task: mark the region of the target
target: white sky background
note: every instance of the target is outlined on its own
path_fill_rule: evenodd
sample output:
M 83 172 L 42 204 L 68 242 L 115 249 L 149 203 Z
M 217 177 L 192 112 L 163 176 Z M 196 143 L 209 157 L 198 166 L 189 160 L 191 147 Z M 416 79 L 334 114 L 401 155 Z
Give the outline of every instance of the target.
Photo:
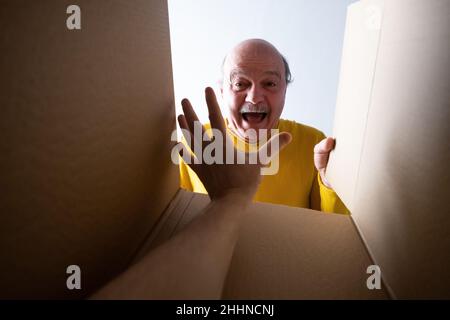
M 274 44 L 289 62 L 294 81 L 288 88 L 282 118 L 292 120 L 318 128 L 328 135 L 332 134 L 333 123 L 347 6 L 356 0 L 169 0 L 169 12 L 174 80 L 177 114 L 181 113 L 180 100 L 185 97 L 189 98 L 202 122 L 208 122 L 208 115 L 204 95 L 204 87 L 210 86 L 214 88 L 220 101 L 219 81 L 221 64 L 226 53 L 240 41 L 250 38 L 262 38 Z M 228 110 L 222 108 L 222 112 L 226 117 Z

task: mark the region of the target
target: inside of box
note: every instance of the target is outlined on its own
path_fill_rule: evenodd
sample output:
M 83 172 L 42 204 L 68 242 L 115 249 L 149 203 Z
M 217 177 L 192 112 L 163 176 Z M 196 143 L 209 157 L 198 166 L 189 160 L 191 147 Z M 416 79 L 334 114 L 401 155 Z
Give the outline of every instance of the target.
M 445 171 L 450 155 L 448 140 L 450 133 L 450 2 L 438 0 L 429 1 L 411 0 L 381 1 L 377 0 L 364 0 L 349 6 L 335 122 L 336 150 L 331 154 L 327 175 L 335 189 L 351 210 L 354 221 L 375 263 L 380 266 L 382 275 L 393 297 L 404 298 L 450 298 L 450 278 L 444 276 L 450 267 L 450 220 L 446 200 L 450 187 L 450 181 Z M 373 24 L 367 14 L 373 12 L 379 12 L 380 24 Z
M 1 167 L 0 220 L 0 298 L 76 298 L 84 296 L 126 267 L 178 189 L 178 169 L 172 163 L 170 157 L 171 144 L 170 137 L 175 125 L 167 4 L 163 1 L 109 1 L 106 9 L 105 3 L 81 0 L 76 3 L 82 8 L 81 30 L 68 30 L 65 22 L 68 17 L 64 1 L 28 2 L 25 8 L 21 2 L 2 1 L 0 47 L 1 93 L 0 139 Z M 82 289 L 69 291 L 66 286 L 66 267 L 78 264 L 82 273 Z
M 261 203 L 254 203 L 243 218 L 238 242 L 235 249 L 222 296 L 225 299 L 384 299 L 389 297 L 385 290 L 368 290 L 367 285 L 368 274 L 366 269 L 373 264 L 350 217 L 336 214 L 326 214 L 312 210 Z M 199 215 L 210 201 L 206 195 L 180 190 L 143 247 L 138 258 L 170 238 L 185 227 L 189 222 Z
M 0 276 L 1 298 L 76 298 L 85 296 L 157 245 L 167 240 L 194 218 L 208 202 L 208 197 L 179 190 L 178 169 L 171 161 L 171 134 L 175 126 L 167 3 L 163 1 L 111 1 L 106 12 L 103 4 L 85 0 L 77 1 L 84 11 L 81 30 L 68 30 L 65 25 L 66 7 L 59 0 L 28 4 L 27 11 L 14 0 L 2 2 L 1 70 L 0 85 L 6 94 L 0 96 L 1 204 L 0 233 L 1 271 Z M 353 61 L 369 73 L 355 72 L 347 76 L 347 68 L 342 69 L 340 92 L 352 92 L 354 78 L 363 79 L 348 106 L 364 108 L 353 114 L 366 121 L 346 136 L 344 121 L 351 121 L 351 111 L 339 112 L 347 100 L 339 94 L 337 114 L 338 142 L 331 161 L 338 164 L 332 183 L 354 213 L 352 217 L 319 213 L 310 210 L 255 203 L 244 220 L 223 293 L 223 298 L 386 298 L 386 290 L 367 290 L 367 266 L 380 264 L 383 277 L 395 297 L 450 297 L 450 284 L 445 275 L 450 265 L 450 221 L 445 203 L 450 184 L 445 171 L 449 156 L 449 55 L 450 6 L 447 0 L 400 0 L 385 2 L 373 0 L 361 3 L 383 3 L 381 26 L 367 38 L 353 28 L 364 21 L 359 15 L 368 13 L 355 5 L 350 7 L 343 61 Z M 66 267 L 79 264 L 83 273 L 83 290 L 68 291 L 66 285 Z M 370 56 L 348 49 L 352 41 L 362 41 Z M 352 174 L 339 179 L 339 167 Z M 350 136 L 361 138 L 356 143 Z

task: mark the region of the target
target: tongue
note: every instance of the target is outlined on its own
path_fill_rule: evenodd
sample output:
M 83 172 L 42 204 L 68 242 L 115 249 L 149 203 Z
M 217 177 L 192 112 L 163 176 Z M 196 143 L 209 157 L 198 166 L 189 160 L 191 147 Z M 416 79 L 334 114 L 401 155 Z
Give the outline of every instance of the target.
M 252 124 L 255 123 L 259 123 L 263 120 L 264 116 L 264 114 L 262 113 L 246 113 L 245 116 L 247 122 Z

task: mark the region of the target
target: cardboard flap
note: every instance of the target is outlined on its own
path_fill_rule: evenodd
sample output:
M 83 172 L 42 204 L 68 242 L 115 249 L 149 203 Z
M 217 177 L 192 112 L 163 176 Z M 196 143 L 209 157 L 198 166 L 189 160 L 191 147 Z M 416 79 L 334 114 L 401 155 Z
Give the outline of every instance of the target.
M 340 88 L 362 87 L 373 89 L 364 91 L 363 105 L 357 105 L 344 91 L 339 93 L 336 121 L 336 150 L 330 158 L 330 170 L 328 174 L 332 185 L 352 209 L 353 218 L 375 262 L 380 266 L 383 277 L 395 298 L 450 298 L 450 278 L 446 275 L 450 267 L 450 218 L 446 202 L 450 188 L 450 181 L 446 172 L 450 151 L 448 147 L 450 114 L 450 2 L 446 0 L 391 0 L 384 3 L 381 31 L 373 79 L 342 75 Z M 372 70 L 373 62 L 373 50 L 349 51 L 348 48 L 357 47 L 356 38 L 345 37 L 343 64 L 354 56 L 364 55 L 363 67 Z M 365 130 L 350 131 L 353 122 L 362 120 L 358 116 L 367 105 L 367 119 L 357 125 Z M 363 15 L 363 11 L 356 12 L 360 7 L 354 5 L 349 8 L 349 17 Z M 356 180 L 344 180 L 342 175 L 349 171 Z M 354 139 L 363 139 L 363 144 L 352 144 L 352 134 Z M 341 71 L 350 75 L 353 71 L 349 66 Z M 352 34 L 355 30 L 347 30 L 345 35 Z M 357 82 L 364 81 L 363 87 Z M 352 160 L 359 158 L 358 164 Z
M 186 220 L 190 221 L 193 217 L 198 215 L 200 208 L 203 208 L 209 202 L 209 197 L 201 198 L 206 202 L 204 206 L 199 206 L 195 205 L 196 201 L 194 199 L 198 199 L 193 192 L 189 192 L 180 188 L 176 195 L 172 200 L 167 208 L 161 216 L 157 223 L 154 227 L 134 258 L 132 263 L 136 262 L 145 256 L 148 252 L 169 239 L 181 229 L 186 224 Z
M 223 299 L 373 299 L 388 298 L 385 290 L 368 290 L 367 285 L 367 268 L 373 264 L 349 216 L 322 213 L 317 211 L 270 204 L 255 203 L 244 217 L 238 242 L 235 249 L 223 293 Z M 170 212 L 165 212 L 166 216 L 155 229 L 155 236 L 151 237 L 144 247 L 150 250 L 178 232 L 201 213 L 202 209 L 208 205 L 210 199 L 206 195 L 180 190 Z M 189 202 L 188 206 L 178 204 Z
M 240 233 L 240 237 L 234 253 L 224 291 L 224 299 L 384 299 L 389 298 L 384 290 L 369 290 L 367 286 L 367 268 L 373 264 L 349 216 L 322 213 L 313 210 L 257 203 L 245 217 Z
M 338 193 L 340 198 L 351 212 L 354 210 L 354 194 L 356 189 L 361 153 L 363 147 L 372 88 L 380 37 L 381 26 L 383 14 L 384 1 L 373 0 L 369 1 L 360 1 L 352 4 L 348 7 L 341 65 L 339 85 L 336 106 L 333 134 L 337 139 L 335 149 L 331 154 L 326 173 L 328 179 L 333 182 L 333 189 Z
M 175 127 L 175 120 L 167 6 L 166 1 L 76 1 L 81 10 L 81 30 L 69 30 L 66 25 L 68 1 L 11 1 L 1 2 L 0 19 L 0 68 L 1 72 L 0 119 L 0 206 L 0 276 L 1 298 L 55 298 L 84 296 L 125 267 L 178 189 L 178 168 L 170 162 L 170 136 Z M 82 273 L 82 290 L 68 290 L 66 285 L 68 265 L 79 265 Z

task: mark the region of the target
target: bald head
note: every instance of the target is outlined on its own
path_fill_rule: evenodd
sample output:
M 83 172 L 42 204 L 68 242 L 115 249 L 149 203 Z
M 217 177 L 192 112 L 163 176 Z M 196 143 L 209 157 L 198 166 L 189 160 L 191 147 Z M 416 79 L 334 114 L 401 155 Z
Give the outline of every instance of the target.
M 288 63 L 281 53 L 277 49 L 277 48 L 267 41 L 262 39 L 248 39 L 237 44 L 226 56 L 223 61 L 222 70 L 223 76 L 228 78 L 230 75 L 230 71 L 242 64 L 260 64 L 261 61 L 271 63 L 275 68 L 280 69 L 280 76 L 285 80 L 288 85 L 291 81 L 291 75 Z

